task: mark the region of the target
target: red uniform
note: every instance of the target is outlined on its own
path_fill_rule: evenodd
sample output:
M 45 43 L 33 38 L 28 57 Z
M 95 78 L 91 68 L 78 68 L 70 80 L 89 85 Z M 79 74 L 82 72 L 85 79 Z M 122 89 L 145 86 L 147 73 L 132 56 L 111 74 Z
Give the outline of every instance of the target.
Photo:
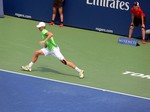
M 141 18 L 141 16 L 145 17 L 145 15 L 143 11 L 142 11 L 140 7 L 139 6 L 136 10 L 133 8 L 132 7 L 131 12 L 135 17 L 140 18 Z
M 133 31 L 134 27 L 134 26 L 138 26 L 141 25 L 142 39 L 142 44 L 146 44 L 145 37 L 145 26 L 146 18 L 145 14 L 142 10 L 139 5 L 139 2 L 134 2 L 133 5 L 132 9 L 131 7 L 132 18 L 132 22 L 130 26 L 129 33 L 128 39 L 129 38 L 133 37 L 132 36 Z
M 142 20 L 141 18 L 143 15 L 144 19 L 144 25 L 146 21 L 146 17 L 145 14 L 139 6 L 137 9 L 131 8 L 131 12 L 134 16 L 134 26 L 139 26 L 140 23 L 142 26 Z

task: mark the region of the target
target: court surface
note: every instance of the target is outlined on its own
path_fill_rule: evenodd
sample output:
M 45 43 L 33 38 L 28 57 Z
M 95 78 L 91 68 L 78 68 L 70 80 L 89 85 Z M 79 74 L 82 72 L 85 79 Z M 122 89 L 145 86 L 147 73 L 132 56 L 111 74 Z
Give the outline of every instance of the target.
M 100 94 L 100 99 L 106 98 L 105 94 L 103 95 L 104 91 L 100 91 L 102 90 L 109 91 L 105 93 L 107 94 L 111 94 L 119 96 L 123 94 L 124 100 L 130 96 L 136 99 L 141 99 L 145 102 L 140 105 L 149 105 L 150 91 L 149 87 L 150 83 L 150 71 L 149 69 L 150 65 L 149 60 L 150 52 L 150 44 L 148 41 L 146 45 L 142 45 L 140 39 L 138 39 L 140 46 L 135 47 L 126 45 L 118 44 L 118 39 L 120 35 L 109 34 L 81 29 L 65 26 L 61 29 L 58 25 L 50 26 L 46 22 L 46 28 L 54 34 L 54 38 L 56 42 L 59 46 L 63 55 L 65 56 L 65 58 L 74 63 L 80 68 L 85 70 L 85 78 L 80 80 L 76 71 L 66 66 L 65 66 L 52 56 L 40 56 L 37 62 L 33 67 L 31 72 L 26 72 L 21 70 L 21 66 L 29 63 L 30 62 L 34 52 L 42 47 L 39 43 L 41 39 L 41 33 L 36 27 L 39 21 L 33 21 L 9 16 L 5 16 L 5 18 L 0 18 L 0 69 L 8 71 L 15 72 L 16 74 L 11 73 L 6 75 L 6 80 L 10 76 L 14 76 L 16 81 L 16 77 L 22 77 L 17 74 L 27 74 L 31 76 L 46 78 L 47 79 L 60 81 L 73 84 L 81 85 L 93 88 L 97 88 L 101 90 L 86 89 L 92 91 L 97 91 L 93 94 Z M 127 108 L 131 105 L 125 105 L 125 103 L 121 103 L 119 109 Z M 18 86 L 20 85 L 24 85 L 25 81 L 23 82 L 17 82 Z M 40 82 L 37 87 L 40 86 L 41 81 L 38 79 L 32 79 Z M 85 99 L 88 98 L 86 101 L 90 101 L 87 94 Z M 35 84 L 32 88 L 27 88 L 31 90 L 35 88 Z M 54 83 L 52 85 L 58 84 L 63 85 L 62 83 Z M 116 109 L 116 105 L 111 105 L 112 107 Z M 108 102 L 115 102 L 115 100 L 109 101 L 106 99 Z M 48 83 L 53 83 L 51 81 L 45 81 Z M 41 102 L 44 102 L 45 99 L 42 98 Z M 3 89 L 7 86 L 2 85 Z M 143 108 L 147 108 L 146 106 L 142 106 Z M 30 94 L 24 95 L 26 96 L 29 95 L 31 98 Z M 0 82 L 6 82 L 1 80 L 0 80 Z M 45 87 L 42 85 L 41 89 Z M 115 98 L 117 103 L 119 101 Z M 74 93 L 78 96 L 77 92 Z M 40 91 L 39 89 L 34 91 Z M 22 76 L 23 79 L 26 78 Z M 122 101 L 127 102 L 129 101 Z M 91 105 L 91 103 L 88 104 Z
M 44 79 L 39 77 L 35 77 L 24 74 L 14 73 L 7 71 L 0 70 L 0 75 L 0 108 L 1 112 L 55 112 L 149 112 L 150 108 L 150 99 L 146 99 L 120 94 L 115 93 L 102 90 L 94 88 L 86 87 L 84 86 L 71 84 L 54 80 Z

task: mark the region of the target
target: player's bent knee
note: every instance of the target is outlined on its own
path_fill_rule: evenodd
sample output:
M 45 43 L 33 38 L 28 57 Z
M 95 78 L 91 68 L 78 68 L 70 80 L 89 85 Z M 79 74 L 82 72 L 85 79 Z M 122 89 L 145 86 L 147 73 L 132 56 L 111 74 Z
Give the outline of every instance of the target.
M 141 27 L 141 30 L 145 30 L 145 27 Z
M 61 60 L 61 62 L 65 65 L 67 65 L 67 61 L 65 60 Z
M 134 29 L 134 26 L 132 25 L 131 24 L 130 29 Z
M 38 56 L 39 55 L 42 53 L 39 51 L 35 51 L 34 55 Z

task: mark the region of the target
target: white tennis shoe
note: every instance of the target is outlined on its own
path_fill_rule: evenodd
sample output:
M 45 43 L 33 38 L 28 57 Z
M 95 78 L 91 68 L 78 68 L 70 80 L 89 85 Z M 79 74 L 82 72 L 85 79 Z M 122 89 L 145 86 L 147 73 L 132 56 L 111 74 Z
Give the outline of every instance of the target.
M 83 75 L 84 71 L 85 70 L 81 70 L 79 73 L 79 77 L 80 79 L 84 78 L 84 73 Z
M 22 66 L 21 68 L 26 71 L 30 71 L 31 73 L 32 69 L 32 68 L 27 65 L 26 66 Z

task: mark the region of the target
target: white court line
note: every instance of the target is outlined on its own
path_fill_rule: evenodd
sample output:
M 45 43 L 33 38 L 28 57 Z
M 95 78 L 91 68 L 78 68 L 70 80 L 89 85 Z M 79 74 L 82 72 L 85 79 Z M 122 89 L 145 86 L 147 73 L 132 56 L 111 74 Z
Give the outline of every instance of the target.
M 10 71 L 6 70 L 0 69 L 0 71 L 9 72 L 7 73 L 12 73 L 25 76 L 36 78 L 40 79 L 53 81 L 61 83 L 73 85 L 83 87 L 97 90 L 109 92 L 118 94 L 128 96 L 134 97 L 147 100 L 150 100 L 150 98 L 139 96 L 128 94 L 123 93 L 109 90 L 104 89 L 100 88 L 93 87 L 84 85 L 77 84 L 68 82 L 61 81 L 47 78 L 36 76 L 31 75 L 27 74 L 25 74 L 17 72 Z

